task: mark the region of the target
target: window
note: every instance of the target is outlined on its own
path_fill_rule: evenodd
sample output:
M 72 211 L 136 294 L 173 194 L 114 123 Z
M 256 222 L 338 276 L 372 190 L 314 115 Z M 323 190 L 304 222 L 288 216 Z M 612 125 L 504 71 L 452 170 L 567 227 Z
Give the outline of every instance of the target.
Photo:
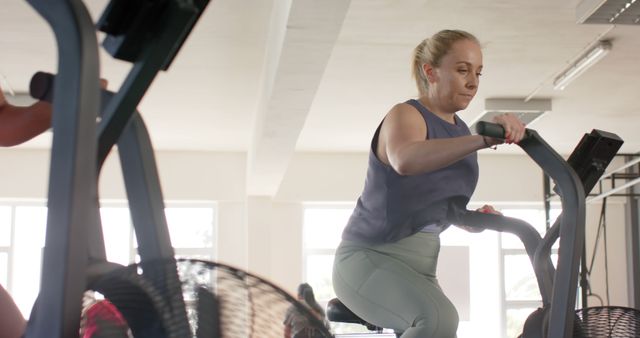
M 12 295 L 16 303 L 24 316 L 28 317 L 30 313 L 32 305 L 36 298 L 40 283 L 42 253 L 44 245 L 46 217 L 47 217 L 47 211 L 46 207 L 39 203 L 23 204 L 12 206 L 14 223 L 12 227 L 15 231 L 13 235 L 12 252 L 12 261 L 11 268 L 8 272 L 8 290 Z
M 0 284 L 8 287 L 8 277 L 9 265 L 11 258 L 11 243 L 12 229 L 11 208 L 4 206 L 0 206 Z
M 183 205 L 179 206 L 174 204 L 167 207 L 165 211 L 169 228 L 172 244 L 178 257 L 186 257 L 207 260 L 215 260 L 215 228 L 216 219 L 215 210 L 211 206 Z
M 24 316 L 28 317 L 39 289 L 42 255 L 44 244 L 47 213 L 47 209 L 43 202 L 1 202 L 0 207 L 0 282 L 11 294 Z M 211 203 L 167 203 L 165 212 L 176 256 L 215 260 L 215 242 L 217 215 L 215 206 Z M 107 257 L 108 260 L 123 265 L 127 265 L 136 260 L 136 242 L 129 211 L 125 203 L 108 202 L 103 204 L 100 210 Z
M 541 305 L 541 298 L 532 265 L 522 243 L 516 235 L 501 232 L 501 259 L 503 292 L 502 296 L 503 310 L 503 334 L 508 338 L 516 337 L 522 333 L 522 328 L 528 316 Z M 500 210 L 504 215 L 521 219 L 535 227 L 543 237 L 546 230 L 544 208 L 532 206 L 530 207 L 505 207 Z M 550 214 L 551 224 L 558 216 L 561 210 L 557 207 L 553 207 Z M 557 262 L 557 242 L 552 250 L 552 262 Z
M 335 251 L 341 240 L 342 232 L 353 209 L 353 204 L 343 203 L 341 204 L 305 204 L 304 209 L 303 234 L 303 262 L 304 280 L 312 286 L 317 301 L 325 309 L 328 301 L 336 297 L 332 284 L 332 271 Z M 350 333 L 367 332 L 366 328 L 357 324 L 331 323 L 334 333 Z
M 329 300 L 335 297 L 331 280 L 333 263 L 335 251 L 341 240 L 342 231 L 347 222 L 353 208 L 353 205 L 344 204 L 342 205 L 306 205 L 304 213 L 303 246 L 304 253 L 303 262 L 304 266 L 305 280 L 313 287 L 316 298 L 320 304 L 326 305 Z

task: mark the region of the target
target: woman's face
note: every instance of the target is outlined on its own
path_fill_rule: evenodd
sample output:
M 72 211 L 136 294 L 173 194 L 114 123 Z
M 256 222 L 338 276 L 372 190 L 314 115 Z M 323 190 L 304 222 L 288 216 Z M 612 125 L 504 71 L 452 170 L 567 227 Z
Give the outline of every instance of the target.
M 479 45 L 474 41 L 465 39 L 455 42 L 452 46 L 451 50 L 442 58 L 440 66 L 432 69 L 434 75 L 434 80 L 430 84 L 444 111 L 454 112 L 465 109 L 476 94 L 482 69 L 482 53 Z

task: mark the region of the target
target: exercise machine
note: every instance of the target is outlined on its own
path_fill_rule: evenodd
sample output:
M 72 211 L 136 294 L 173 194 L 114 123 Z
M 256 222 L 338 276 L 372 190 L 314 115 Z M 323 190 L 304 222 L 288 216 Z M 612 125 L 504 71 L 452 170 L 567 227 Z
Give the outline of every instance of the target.
M 543 238 L 531 224 L 518 219 L 466 210 L 452 210 L 451 223 L 515 234 L 522 242 L 533 266 L 542 301 L 542 307 L 532 313 L 526 320 L 521 338 L 603 337 L 635 337 L 640 335 L 640 310 L 620 307 L 601 307 L 575 310 L 580 258 L 584 244 L 585 222 L 585 194 L 591 190 L 624 142 L 615 134 L 597 130 L 585 135 L 571 156 L 566 161 L 547 144 L 535 130 L 527 129 L 525 138 L 518 144 L 556 184 L 555 190 L 561 199 L 562 213 Z M 334 299 L 329 304 L 327 313 L 330 320 L 337 322 L 359 323 L 379 332 L 383 330 L 359 318 L 338 300 Z M 496 124 L 481 122 L 477 126 L 477 134 L 504 139 L 504 129 Z M 557 270 L 551 260 L 551 248 L 559 239 Z
M 160 259 L 173 259 L 174 253 L 169 237 L 156 166 L 149 137 L 141 117 L 136 110 L 137 105 L 159 71 L 167 69 L 207 5 L 209 0 L 114 0 L 109 3 L 97 25 L 106 35 L 103 46 L 113 57 L 133 63 L 131 70 L 118 92 L 100 91 L 98 47 L 95 25 L 81 0 L 27 0 L 52 27 L 58 46 L 58 75 L 38 73 L 32 78 L 31 93 L 36 98 L 53 101 L 53 132 L 49 182 L 47 223 L 40 292 L 28 323 L 25 338 L 40 337 L 66 338 L 78 336 L 82 296 L 90 285 L 121 266 L 107 261 L 100 223 L 97 185 L 100 169 L 112 147 L 117 143 L 126 189 L 142 262 Z M 157 321 L 143 328 L 129 322 L 135 336 L 138 330 L 148 336 L 185 336 L 187 321 L 181 290 L 172 286 L 172 279 L 178 279 L 174 265 L 173 274 L 168 266 L 165 282 L 154 286 L 170 295 L 167 310 L 176 320 L 176 328 L 170 332 Z
M 82 297 L 86 290 L 100 292 L 123 317 L 131 334 L 137 338 L 206 338 L 283 337 L 285 312 L 294 310 L 306 317 L 318 336 L 330 337 L 330 333 L 310 310 L 274 284 L 250 273 L 224 264 L 193 259 L 175 259 L 164 211 L 164 202 L 150 138 L 137 106 L 159 71 L 167 70 L 210 0 L 111 0 L 96 25 L 106 36 L 102 45 L 112 57 L 134 64 L 122 85 L 117 92 L 99 89 L 99 68 L 95 28 L 81 0 L 30 0 L 31 5 L 51 24 L 58 44 L 59 62 L 57 75 L 39 72 L 32 77 L 30 91 L 33 98 L 53 102 L 53 135 L 47 224 L 40 293 L 32 311 L 25 334 L 26 338 L 66 338 L 79 337 Z M 140 262 L 126 267 L 107 261 L 101 228 L 97 183 L 103 163 L 116 143 L 138 246 Z M 100 337 L 122 337 L 121 323 L 116 331 L 113 324 L 103 320 L 97 328 Z

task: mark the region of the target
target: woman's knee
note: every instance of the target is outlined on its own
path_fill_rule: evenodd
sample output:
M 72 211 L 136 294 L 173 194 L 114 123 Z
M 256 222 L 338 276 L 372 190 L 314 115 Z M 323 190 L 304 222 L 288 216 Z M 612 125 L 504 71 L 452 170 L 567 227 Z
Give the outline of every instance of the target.
M 445 302 L 435 307 L 430 307 L 416 317 L 411 326 L 404 331 L 403 338 L 423 337 L 444 338 L 452 338 L 456 336 L 457 329 L 459 321 L 459 316 L 457 311 L 451 302 Z
M 444 337 L 455 337 L 459 322 L 459 315 L 454 305 L 449 302 L 449 306 L 444 306 L 440 311 L 440 319 L 438 325 L 438 332 Z
M 455 307 L 448 298 L 440 305 L 439 312 L 439 317 L 438 330 L 442 335 L 444 337 L 455 337 L 459 321 L 459 315 Z

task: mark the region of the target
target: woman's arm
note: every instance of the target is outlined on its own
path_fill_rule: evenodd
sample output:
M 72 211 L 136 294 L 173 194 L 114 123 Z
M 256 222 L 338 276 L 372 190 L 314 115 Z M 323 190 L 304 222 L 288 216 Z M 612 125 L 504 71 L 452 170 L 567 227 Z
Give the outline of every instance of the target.
M 51 104 L 43 101 L 39 101 L 28 107 L 18 107 L 8 104 L 0 88 L 0 146 L 8 147 L 23 143 L 46 131 L 51 126 L 51 115 L 52 109 Z
M 382 125 L 379 137 L 377 152 L 379 158 L 384 162 L 392 166 L 395 171 L 402 175 L 413 175 L 436 170 L 451 164 L 471 153 L 487 146 L 482 136 L 476 135 L 443 139 L 426 140 L 427 132 L 427 127 L 423 118 L 417 110 L 408 104 L 398 104 L 388 113 Z
M 452 138 L 427 140 L 427 127 L 424 119 L 418 111 L 410 105 L 403 103 L 395 106 L 387 115 L 382 125 L 377 148 L 377 154 L 381 161 L 392 166 L 395 171 L 402 175 L 414 175 L 436 170 L 447 166 L 480 149 L 496 144 L 502 143 L 502 140 L 496 140 L 478 135 L 472 135 Z M 517 142 L 521 140 L 524 134 L 524 126 L 514 115 L 505 114 L 495 121 L 504 126 L 506 130 L 511 132 L 507 140 L 508 143 Z
M 0 338 L 20 338 L 24 332 L 26 326 L 26 322 L 13 300 L 6 290 L 0 285 Z
M 49 129 L 51 125 L 52 113 L 52 106 L 49 102 L 43 101 L 39 101 L 27 107 L 20 107 L 9 104 L 6 99 L 0 87 L 0 146 L 7 147 L 17 145 L 25 142 L 35 137 Z M 100 88 L 107 89 L 108 81 L 104 79 L 100 79 Z

